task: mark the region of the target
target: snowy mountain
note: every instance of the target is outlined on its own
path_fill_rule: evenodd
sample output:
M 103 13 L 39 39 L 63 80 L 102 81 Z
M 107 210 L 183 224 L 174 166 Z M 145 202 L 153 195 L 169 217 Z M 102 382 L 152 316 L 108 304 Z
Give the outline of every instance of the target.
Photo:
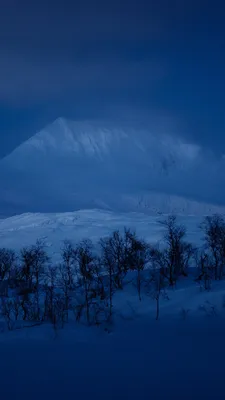
M 0 176 L 2 184 L 1 206 L 2 212 L 11 213 L 32 211 L 39 212 L 69 211 L 80 208 L 101 208 L 131 210 L 142 209 L 149 212 L 169 212 L 175 210 L 191 213 L 201 210 L 207 213 L 211 206 L 199 204 L 199 201 L 206 203 L 219 203 L 221 194 L 218 190 L 217 180 L 222 177 L 220 165 L 211 158 L 206 156 L 201 148 L 194 144 L 186 143 L 180 139 L 165 135 L 156 135 L 148 130 L 140 130 L 129 126 L 117 127 L 107 124 L 68 121 L 60 118 L 22 144 L 0 162 Z
M 103 160 L 121 152 L 126 158 L 130 156 L 137 160 L 141 155 L 143 158 L 151 156 L 152 160 L 152 166 L 156 162 L 172 164 L 178 160 L 181 167 L 199 157 L 201 150 L 198 146 L 191 144 L 185 144 L 177 140 L 165 135 L 160 137 L 155 136 L 148 131 L 134 129 L 129 127 L 119 128 L 113 126 L 109 124 L 99 125 L 99 123 L 80 122 L 68 121 L 62 118 L 60 118 L 23 143 L 4 160 L 6 162 L 21 162 L 21 158 L 32 156 L 36 154 L 46 155 L 69 156 L 81 158 L 85 156 L 94 159 Z

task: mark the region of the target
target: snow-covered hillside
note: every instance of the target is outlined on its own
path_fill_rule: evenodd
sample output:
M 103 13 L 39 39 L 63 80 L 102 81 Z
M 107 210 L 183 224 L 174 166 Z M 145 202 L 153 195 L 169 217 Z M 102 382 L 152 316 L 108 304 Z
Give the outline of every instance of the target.
M 91 239 L 95 245 L 100 238 L 109 235 L 115 230 L 122 230 L 125 226 L 137 231 L 138 235 L 151 243 L 156 243 L 162 239 L 162 227 L 158 222 L 166 217 L 160 216 L 149 216 L 145 214 L 137 213 L 117 213 L 98 210 L 82 210 L 77 212 L 58 214 L 33 214 L 29 213 L 0 220 L 0 233 L 1 247 L 11 248 L 18 251 L 23 246 L 28 246 L 34 244 L 37 239 L 41 239 L 45 242 L 49 254 L 55 261 L 59 261 L 61 248 L 65 239 L 69 239 L 76 243 L 83 239 Z M 187 216 L 179 216 L 179 220 L 187 227 L 188 238 L 192 243 L 201 244 L 201 239 L 199 225 L 203 217 Z
M 167 297 L 160 297 L 160 316 L 158 321 L 155 320 L 156 312 L 156 300 L 146 293 L 139 302 L 135 284 L 128 279 L 123 290 L 118 290 L 113 296 L 113 318 L 110 324 L 88 327 L 84 324 L 76 322 L 73 314 L 63 328 L 54 330 L 50 323 L 45 322 L 33 327 L 27 321 L 11 332 L 7 331 L 5 320 L 0 316 L 0 381 L 1 393 L 3 400 L 11 400 L 16 398 L 37 400 L 53 398 L 57 400 L 75 398 L 79 400 L 97 399 L 102 400 L 126 399 L 195 400 L 202 398 L 206 400 L 223 400 L 225 391 L 224 368 L 225 348 L 224 344 L 225 328 L 225 311 L 224 307 L 225 291 L 224 281 L 213 281 L 211 291 L 201 291 L 190 273 L 189 278 L 180 278 L 175 288 L 168 288 Z M 37 238 L 44 238 L 53 259 L 57 260 L 63 238 L 68 238 L 76 241 L 88 236 L 96 243 L 99 238 L 124 225 L 136 228 L 138 235 L 153 243 L 162 237 L 162 226 L 158 224 L 158 218 L 133 213 L 129 214 L 118 214 L 96 210 L 88 211 L 84 210 L 76 213 L 58 214 L 27 214 L 0 221 L 0 231 L 1 245 L 18 249 L 25 245 L 34 243 Z M 200 244 L 202 235 L 199 230 L 199 217 L 178 217 L 187 227 L 188 239 L 195 244 Z
M 22 144 L 9 155 L 0 162 L 1 196 L 0 203 L 1 213 L 11 214 L 25 212 L 61 212 L 87 208 L 101 208 L 126 211 L 170 212 L 199 213 L 210 213 L 211 204 L 223 204 L 223 186 L 224 181 L 222 160 L 215 160 L 212 156 L 206 155 L 200 147 L 194 144 L 186 143 L 182 140 L 165 134 L 157 135 L 148 130 L 126 127 L 118 128 L 108 124 L 68 121 L 60 118 Z

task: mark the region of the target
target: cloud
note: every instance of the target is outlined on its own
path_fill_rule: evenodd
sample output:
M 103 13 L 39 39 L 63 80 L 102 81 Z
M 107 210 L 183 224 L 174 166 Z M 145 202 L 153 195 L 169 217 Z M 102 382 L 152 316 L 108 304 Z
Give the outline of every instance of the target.
M 94 92 L 103 90 L 112 93 L 122 92 L 123 90 L 144 89 L 147 85 L 148 89 L 164 77 L 166 72 L 163 66 L 156 62 L 147 61 L 143 62 L 136 62 L 122 61 L 110 59 L 94 60 L 90 62 L 70 62 L 61 60 L 59 63 L 52 61 L 45 62 L 43 59 L 39 62 L 26 59 L 2 56 L 0 60 L 0 101 L 14 105 L 31 103 L 37 103 L 62 97 L 67 95 L 72 96 L 82 92 L 87 95 Z
M 39 40 L 43 41 L 47 39 L 47 45 L 51 40 L 60 44 L 66 41 L 79 42 L 84 40 L 93 41 L 96 39 L 104 40 L 112 37 L 122 39 L 127 39 L 131 40 L 135 38 L 145 37 L 150 34 L 153 35 L 159 33 L 163 27 L 160 21 L 159 7 L 155 7 L 155 1 L 146 2 L 142 0 L 131 0 L 130 2 L 117 0 L 111 1 L 96 0 L 94 3 L 92 0 L 79 0 L 72 2 L 67 0 L 63 1 L 46 1 L 31 2 L 27 0 L 0 0 L 1 9 L 0 20 L 1 31 L 4 38 L 9 40 L 14 39 L 27 41 L 28 46 L 32 41 L 36 45 Z
M 181 130 L 194 141 L 206 144 L 221 151 L 225 144 L 223 131 L 224 125 L 223 111 L 224 103 L 223 77 L 224 73 L 223 46 L 224 26 L 222 9 L 212 8 L 209 1 L 178 0 L 94 0 L 59 1 L 0 0 L 0 131 L 1 143 L 11 142 L 16 137 L 25 138 L 51 121 L 61 115 L 75 119 L 79 118 L 122 117 L 147 119 L 153 115 L 166 115 L 183 125 Z
M 7 104 L 25 104 L 28 100 L 35 103 L 70 94 L 83 89 L 84 91 L 102 89 L 114 92 L 137 88 L 145 88 L 161 78 L 164 73 L 164 65 L 152 57 L 145 59 L 138 59 L 138 49 L 140 45 L 149 48 L 165 35 L 168 23 L 167 13 L 161 11 L 170 5 L 167 0 L 150 1 L 138 0 L 127 1 L 79 0 L 75 2 L 67 1 L 45 1 L 31 2 L 27 0 L 0 0 L 0 101 Z M 171 0 L 170 7 L 177 9 L 179 2 Z

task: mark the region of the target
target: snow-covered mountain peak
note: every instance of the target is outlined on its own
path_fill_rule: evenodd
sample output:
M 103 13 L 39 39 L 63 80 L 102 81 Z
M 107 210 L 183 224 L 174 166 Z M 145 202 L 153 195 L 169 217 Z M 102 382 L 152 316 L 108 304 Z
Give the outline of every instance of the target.
M 121 149 L 124 144 L 131 139 L 132 142 L 132 134 L 122 129 L 100 125 L 88 122 L 80 122 L 68 121 L 62 118 L 60 118 L 55 121 L 33 136 L 28 140 L 20 145 L 10 156 L 10 158 L 20 156 L 28 156 L 32 153 L 47 155 L 51 154 L 63 156 L 68 155 L 96 157 L 101 158 L 107 156 L 114 151 Z M 137 142 L 136 146 L 144 152 L 144 146 Z
M 148 130 L 140 130 L 129 127 L 117 127 L 107 123 L 71 121 L 63 118 L 59 118 L 52 123 L 23 143 L 7 158 L 7 163 L 18 164 L 24 163 L 28 160 L 38 159 L 43 156 L 66 157 L 70 157 L 82 159 L 87 158 L 107 161 L 111 158 L 124 161 L 129 160 L 164 170 L 176 165 L 180 169 L 186 166 L 186 163 L 194 163 L 200 156 L 201 150 L 198 146 L 191 144 L 185 144 L 182 140 L 165 135 L 157 135 Z
M 129 208 L 130 198 L 139 199 L 141 193 L 155 192 L 186 197 L 196 200 L 200 199 L 210 203 L 214 198 L 218 201 L 221 195 L 217 181 L 224 182 L 219 162 L 209 159 L 198 145 L 187 143 L 181 138 L 164 134 L 158 134 L 153 130 L 124 125 L 116 126 L 108 123 L 72 121 L 59 118 L 22 144 L 8 156 L 0 162 L 0 168 L 2 187 L 2 208 L 7 207 L 14 210 L 16 204 L 21 203 L 20 210 L 25 211 L 53 210 L 61 211 L 100 206 L 112 209 L 121 207 L 125 209 Z M 157 201 L 159 210 L 163 212 L 166 208 L 161 196 Z M 124 195 L 131 196 L 122 201 Z M 132 207 L 136 209 L 137 201 Z M 210 184 L 210 193 L 208 189 Z

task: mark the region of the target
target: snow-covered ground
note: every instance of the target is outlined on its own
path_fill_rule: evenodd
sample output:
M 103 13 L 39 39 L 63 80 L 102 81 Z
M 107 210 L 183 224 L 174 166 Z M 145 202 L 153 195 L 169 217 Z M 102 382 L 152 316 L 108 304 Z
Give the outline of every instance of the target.
M 155 321 L 155 306 L 153 300 L 146 298 L 139 304 L 135 293 L 130 294 L 125 291 L 116 298 L 117 317 L 109 335 L 102 328 L 89 328 L 70 322 L 56 337 L 51 327 L 40 327 L 11 332 L 0 333 L 1 360 L 0 365 L 0 379 L 1 395 L 4 400 L 19 398 L 36 400 L 53 398 L 57 400 L 66 399 L 142 399 L 218 399 L 224 399 L 225 388 L 224 371 L 225 348 L 224 344 L 225 330 L 225 311 L 223 304 L 225 289 L 224 284 L 217 285 L 210 293 L 202 293 L 193 284 L 188 289 L 181 288 L 169 294 L 170 299 L 164 301 L 161 307 L 161 316 L 159 321 Z
M 158 222 L 166 218 L 162 216 L 149 216 L 145 214 L 133 213 L 119 213 L 96 210 L 81 210 L 76 212 L 57 214 L 34 214 L 28 213 L 0 220 L 0 234 L 1 246 L 18 250 L 24 246 L 35 244 L 37 239 L 43 239 L 47 246 L 49 255 L 52 256 L 54 261 L 58 261 L 60 254 L 60 250 L 65 239 L 68 239 L 77 242 L 83 239 L 91 239 L 95 245 L 100 238 L 108 235 L 117 229 L 122 230 L 125 226 L 135 230 L 139 236 L 152 243 L 162 240 L 163 227 Z M 178 220 L 184 224 L 187 228 L 187 236 L 190 241 L 196 244 L 201 244 L 201 236 L 199 226 L 202 218 L 193 216 L 179 216 Z
M 225 358 L 225 310 L 224 306 L 225 282 L 213 283 L 211 292 L 201 292 L 191 276 L 188 280 L 180 280 L 176 288 L 168 291 L 168 299 L 160 299 L 160 321 L 155 321 L 155 301 L 147 295 L 139 302 L 135 287 L 128 283 L 123 291 L 116 293 L 114 301 L 114 322 L 107 333 L 104 328 L 86 327 L 72 321 L 55 335 L 51 326 L 43 326 L 10 332 L 2 331 L 0 335 L 0 387 L 2 399 L 52 399 L 56 400 L 67 399 L 136 399 L 206 399 L 221 400 L 225 398 L 224 362 Z M 88 237 L 96 243 L 100 237 L 125 226 L 134 228 L 140 236 L 151 242 L 156 242 L 162 238 L 162 227 L 157 223 L 162 217 L 151 217 L 140 214 L 117 214 L 93 210 L 54 215 L 28 214 L 0 221 L 0 233 L 1 247 L 5 246 L 17 249 L 25 245 L 32 244 L 39 238 L 45 238 L 48 249 L 55 260 L 59 257 L 60 246 L 65 237 L 76 241 Z M 187 226 L 188 239 L 197 244 L 201 244 L 201 235 L 198 227 L 201 219 L 187 216 L 178 218 Z

